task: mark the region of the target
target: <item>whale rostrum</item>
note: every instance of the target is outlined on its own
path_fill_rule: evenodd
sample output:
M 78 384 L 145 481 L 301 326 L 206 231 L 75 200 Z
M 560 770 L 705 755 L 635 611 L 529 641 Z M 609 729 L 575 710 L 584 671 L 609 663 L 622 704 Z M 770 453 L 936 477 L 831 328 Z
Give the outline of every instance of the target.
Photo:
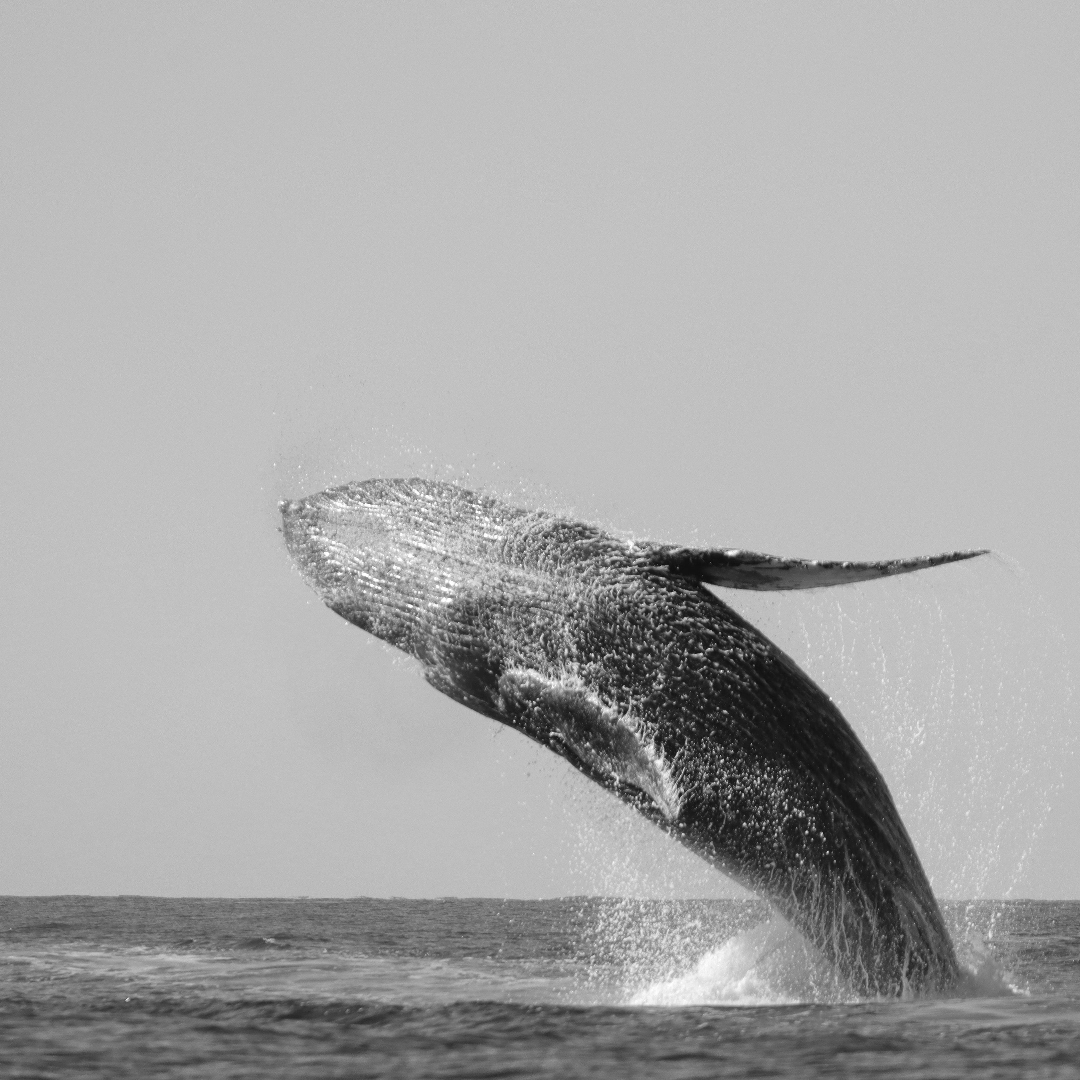
M 881 774 L 836 706 L 787 655 L 702 585 L 761 590 L 816 588 L 905 573 L 982 554 L 978 551 L 874 563 L 798 561 L 737 550 L 701 550 L 622 539 L 547 512 L 524 510 L 451 484 L 420 479 L 380 479 L 351 483 L 281 505 L 285 543 L 303 577 L 338 615 L 417 658 L 430 684 L 455 700 L 546 745 L 739 883 L 761 894 L 819 950 L 857 994 L 890 996 L 950 989 L 960 977 L 957 960 L 931 887 Z

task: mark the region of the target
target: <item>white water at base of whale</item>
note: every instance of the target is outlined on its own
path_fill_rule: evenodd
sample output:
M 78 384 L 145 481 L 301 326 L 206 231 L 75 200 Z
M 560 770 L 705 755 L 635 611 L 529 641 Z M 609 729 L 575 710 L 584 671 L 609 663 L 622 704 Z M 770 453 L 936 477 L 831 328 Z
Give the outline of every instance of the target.
M 630 997 L 629 1004 L 636 1005 L 678 1006 L 703 1005 L 778 1005 L 821 1000 L 824 994 L 834 1000 L 840 1000 L 839 994 L 830 994 L 827 988 L 832 982 L 827 971 L 794 929 L 782 919 L 774 918 L 735 935 L 700 958 L 690 970 L 653 983 Z
M 736 934 L 702 956 L 689 969 L 654 981 L 629 995 L 628 1004 L 674 1007 L 703 1006 L 758 1006 L 808 1004 L 835 1004 L 860 1000 L 843 987 L 823 961 L 788 922 L 776 917 Z M 988 949 L 987 941 L 980 936 L 963 942 L 959 950 L 963 975 L 956 996 L 972 998 L 1007 996 L 1020 991 Z

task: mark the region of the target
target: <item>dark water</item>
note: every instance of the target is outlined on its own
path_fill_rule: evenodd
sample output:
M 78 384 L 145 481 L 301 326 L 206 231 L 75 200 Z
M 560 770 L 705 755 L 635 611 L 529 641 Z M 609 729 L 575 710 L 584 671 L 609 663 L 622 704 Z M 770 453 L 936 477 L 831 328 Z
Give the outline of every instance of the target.
M 541 1076 L 695 1077 L 730 1076 L 1080 1077 L 1080 902 L 953 905 L 946 913 L 972 975 L 962 995 L 934 1000 L 879 1002 L 849 1000 L 789 930 L 757 903 L 732 901 L 254 900 L 52 897 L 0 899 L 0 1074 L 6 1077 L 486 1077 Z

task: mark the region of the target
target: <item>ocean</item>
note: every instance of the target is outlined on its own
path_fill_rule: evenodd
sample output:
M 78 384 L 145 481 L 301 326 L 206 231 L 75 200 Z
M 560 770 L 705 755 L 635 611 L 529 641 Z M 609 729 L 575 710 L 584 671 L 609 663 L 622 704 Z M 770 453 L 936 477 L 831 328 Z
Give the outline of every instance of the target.
M 537 901 L 482 899 L 182 899 L 78 897 L 0 897 L 0 1075 L 6 1078 L 91 1077 L 119 1078 L 612 1077 L 1080 1077 L 1080 903 L 1018 901 L 945 905 L 946 917 L 970 976 L 956 995 L 908 1001 L 854 1000 L 809 953 L 796 935 L 757 900 L 655 901 L 579 898 Z

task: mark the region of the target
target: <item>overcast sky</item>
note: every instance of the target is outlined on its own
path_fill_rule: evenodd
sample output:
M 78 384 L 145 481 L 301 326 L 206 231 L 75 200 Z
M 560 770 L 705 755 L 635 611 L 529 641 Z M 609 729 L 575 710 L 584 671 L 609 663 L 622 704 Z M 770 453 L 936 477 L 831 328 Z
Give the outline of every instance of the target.
M 1080 7 L 1073 3 L 873 4 L 33 4 L 0 5 L 0 447 L 6 520 L 0 590 L 0 892 L 208 895 L 555 895 L 592 891 L 724 896 L 728 885 L 545 751 L 435 693 L 409 664 L 324 609 L 291 568 L 277 529 L 277 499 L 376 474 L 446 477 L 647 538 L 823 558 L 884 558 L 985 545 L 1004 555 L 890 582 L 796 597 L 729 597 L 832 693 L 883 769 L 939 893 L 1080 898 L 1080 783 L 1070 682 L 1080 670 L 1080 499 Z

